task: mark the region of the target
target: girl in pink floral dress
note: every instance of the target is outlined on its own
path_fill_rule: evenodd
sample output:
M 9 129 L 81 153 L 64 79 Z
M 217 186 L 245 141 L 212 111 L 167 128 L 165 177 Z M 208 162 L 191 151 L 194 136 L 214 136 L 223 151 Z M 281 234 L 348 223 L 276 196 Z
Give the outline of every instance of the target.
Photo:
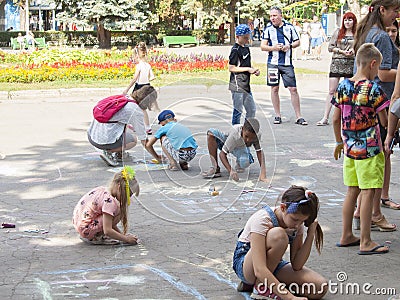
M 84 241 L 91 244 L 117 244 L 121 243 L 132 244 L 137 244 L 138 237 L 131 234 L 127 234 L 128 224 L 127 215 L 131 197 L 134 193 L 137 197 L 139 193 L 139 185 L 135 178 L 135 172 L 131 167 L 125 166 L 123 170 L 115 174 L 109 188 L 100 186 L 95 188 L 82 197 L 77 204 L 74 210 L 73 217 L 73 223 L 76 230 L 80 235 L 80 238 Z M 123 230 L 122 233 L 117 224 L 122 221 Z

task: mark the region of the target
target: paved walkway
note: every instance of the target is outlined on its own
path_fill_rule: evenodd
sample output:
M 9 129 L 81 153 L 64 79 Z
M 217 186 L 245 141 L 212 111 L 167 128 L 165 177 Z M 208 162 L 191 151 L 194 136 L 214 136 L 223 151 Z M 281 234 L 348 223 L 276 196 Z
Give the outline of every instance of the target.
M 272 125 L 273 112 L 268 87 L 259 85 L 253 88 L 263 135 L 262 146 L 266 154 L 269 184 L 257 182 L 259 167 L 253 164 L 248 172 L 240 175 L 241 180 L 237 183 L 230 181 L 226 172 L 217 181 L 203 180 L 199 173 L 210 165 L 207 155 L 205 133 L 208 127 L 230 128 L 231 100 L 226 87 L 202 85 L 202 78 L 197 86 L 168 86 L 160 89 L 159 98 L 160 107 L 174 109 L 178 119 L 191 128 L 200 147 L 198 154 L 187 172 L 171 172 L 163 165 L 144 164 L 143 160 L 149 158 L 140 145 L 130 151 L 135 159 L 124 163 L 134 164 L 141 187 L 139 199 L 131 204 L 129 218 L 131 231 L 139 235 L 142 244 L 133 247 L 87 246 L 80 241 L 71 224 L 72 211 L 79 198 L 90 189 L 98 185 L 106 185 L 117 168 L 106 167 L 96 151 L 87 141 L 86 133 L 94 103 L 114 90 L 79 90 L 73 93 L 59 93 L 57 97 L 45 97 L 46 92 L 20 93 L 17 100 L 0 100 L 1 139 L 0 182 L 0 221 L 16 224 L 16 229 L 0 229 L 0 258 L 2 262 L 0 294 L 3 299 L 250 299 L 248 294 L 236 292 L 235 288 L 238 281 L 231 267 L 232 256 L 236 235 L 251 214 L 264 204 L 274 205 L 278 195 L 292 184 L 308 186 L 320 197 L 321 204 L 319 220 L 324 230 L 324 246 L 321 256 L 313 249 L 307 265 L 321 273 L 332 282 L 331 293 L 325 299 L 388 299 L 390 295 L 378 295 L 379 292 L 393 293 L 394 288 L 400 293 L 399 281 L 400 251 L 399 232 L 387 233 L 373 232 L 372 237 L 379 242 L 391 241 L 391 252 L 385 255 L 359 256 L 356 248 L 338 249 L 335 245 L 341 234 L 341 205 L 346 191 L 341 178 L 341 161 L 335 161 L 332 156 L 334 143 L 332 126 L 320 127 L 315 126 L 323 111 L 327 82 L 325 76 L 299 79 L 303 115 L 311 124 L 304 127 L 294 124 L 295 119 L 287 91 L 282 91 L 283 125 Z M 393 158 L 392 197 L 399 200 L 399 153 L 396 148 Z M 387 219 L 400 224 L 398 211 L 383 209 Z M 214 184 L 220 195 L 213 197 L 207 194 L 210 184 Z M 222 47 L 210 47 L 217 51 Z

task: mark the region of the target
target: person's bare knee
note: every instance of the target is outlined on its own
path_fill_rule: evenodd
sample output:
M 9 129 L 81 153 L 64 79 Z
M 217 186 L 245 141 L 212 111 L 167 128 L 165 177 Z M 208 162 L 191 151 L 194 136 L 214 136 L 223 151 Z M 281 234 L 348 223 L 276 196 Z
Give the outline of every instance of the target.
M 267 266 L 270 271 L 273 272 L 282 258 L 288 246 L 288 236 L 286 232 L 283 228 L 279 227 L 274 227 L 268 231 L 266 238 L 267 260 Z
M 288 87 L 289 92 L 292 94 L 297 94 L 298 93 L 297 88 L 298 87 Z
M 279 95 L 279 86 L 272 86 L 271 89 L 271 94 L 273 95 L 277 95 L 275 96 Z

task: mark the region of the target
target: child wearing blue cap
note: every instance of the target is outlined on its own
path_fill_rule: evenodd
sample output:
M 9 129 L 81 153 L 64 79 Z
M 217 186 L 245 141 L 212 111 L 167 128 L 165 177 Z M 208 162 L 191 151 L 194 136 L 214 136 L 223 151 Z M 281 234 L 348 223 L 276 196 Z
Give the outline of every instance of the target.
M 236 35 L 236 41 L 231 50 L 229 57 L 229 68 L 230 76 L 229 89 L 232 95 L 233 106 L 232 125 L 240 124 L 241 114 L 244 106 L 246 113 L 246 118 L 255 118 L 256 106 L 250 88 L 250 75 L 253 74 L 259 77 L 260 73 L 259 69 L 251 67 L 251 56 L 249 47 L 245 45 L 249 44 L 251 31 L 249 27 L 245 24 L 241 24 L 236 27 L 235 33 Z
M 154 150 L 153 145 L 160 138 L 162 149 L 169 161 L 169 169 L 175 171 L 179 170 L 179 166 L 183 170 L 188 170 L 188 163 L 195 157 L 198 146 L 190 130 L 175 119 L 175 114 L 170 110 L 163 110 L 158 116 L 159 124 L 163 126 L 155 133 L 155 135 L 148 140 L 146 147 Z

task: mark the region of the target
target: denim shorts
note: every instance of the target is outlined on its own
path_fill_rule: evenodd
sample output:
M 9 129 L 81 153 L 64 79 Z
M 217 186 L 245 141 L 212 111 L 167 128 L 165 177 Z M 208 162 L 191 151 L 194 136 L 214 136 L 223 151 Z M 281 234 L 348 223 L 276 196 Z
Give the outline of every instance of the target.
M 222 148 L 228 136 L 219 130 L 214 128 L 211 128 L 207 131 L 213 134 L 217 143 L 217 146 L 219 150 L 222 150 Z
M 245 280 L 243 270 L 243 266 L 244 260 L 246 255 L 250 249 L 250 244 L 249 242 L 245 242 L 237 241 L 236 248 L 234 252 L 233 261 L 233 269 L 241 281 L 249 285 L 253 285 L 255 283 L 250 283 Z M 276 277 L 276 275 L 285 265 L 289 264 L 289 262 L 281 259 L 281 260 L 278 264 L 273 273 Z

